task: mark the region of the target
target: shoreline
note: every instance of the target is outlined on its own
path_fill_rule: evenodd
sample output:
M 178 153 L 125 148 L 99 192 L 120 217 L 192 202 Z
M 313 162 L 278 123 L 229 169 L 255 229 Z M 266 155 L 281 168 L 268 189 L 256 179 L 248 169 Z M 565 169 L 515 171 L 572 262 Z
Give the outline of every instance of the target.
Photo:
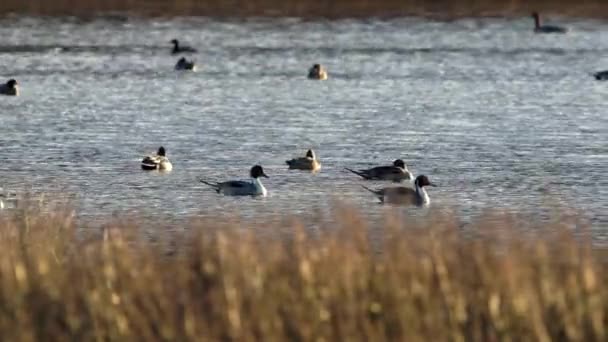
M 287 2 L 264 0 L 241 1 L 236 0 L 229 4 L 220 0 L 199 1 L 195 0 L 180 0 L 158 3 L 142 0 L 123 1 L 115 0 L 100 2 L 87 1 L 79 2 L 68 0 L 33 0 L 29 1 L 15 0 L 5 0 L 0 5 L 0 17 L 13 16 L 72 16 L 84 18 L 93 17 L 179 17 L 183 16 L 199 17 L 237 18 L 260 17 L 293 17 L 310 19 L 319 18 L 331 19 L 366 18 L 425 17 L 442 20 L 451 20 L 463 18 L 504 17 L 517 17 L 526 16 L 534 10 L 552 16 L 598 18 L 608 18 L 608 2 L 596 0 L 583 3 L 571 1 L 552 4 L 529 4 L 523 0 L 516 0 L 508 2 L 471 2 L 470 0 L 454 1 L 443 0 L 431 3 L 417 0 L 396 1 L 392 0 L 377 1 L 363 0 L 345 1 L 341 0 L 329 2 L 318 0 L 314 1 L 294 0 Z

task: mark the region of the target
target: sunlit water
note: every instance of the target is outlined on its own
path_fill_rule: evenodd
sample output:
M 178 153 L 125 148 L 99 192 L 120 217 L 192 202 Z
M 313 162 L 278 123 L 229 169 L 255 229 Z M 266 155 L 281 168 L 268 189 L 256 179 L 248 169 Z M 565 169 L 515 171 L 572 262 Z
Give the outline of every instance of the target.
M 382 209 L 357 176 L 345 172 L 343 167 L 362 168 L 391 163 L 396 158 L 404 159 L 414 174 L 425 174 L 440 187 L 429 189 L 433 207 L 475 213 L 491 207 L 533 213 L 540 207 L 562 205 L 583 210 L 599 228 L 608 222 L 608 116 L 606 110 L 608 82 L 596 82 L 589 74 L 608 67 L 608 22 L 556 20 L 572 29 L 568 35 L 534 35 L 530 19 L 512 20 L 494 19 L 436 22 L 419 19 L 308 22 L 291 19 L 232 21 L 193 19 L 108 21 L 45 20 L 21 18 L 0 20 L 0 78 L 16 78 L 23 88 L 21 97 L 0 97 L 0 173 L 4 190 L 42 193 L 71 201 L 82 215 L 92 217 L 131 212 L 174 217 L 238 213 L 246 217 L 271 213 L 299 213 L 326 208 L 335 200 L 345 201 L 372 213 Z M 224 198 L 197 181 L 200 177 L 212 180 L 245 178 L 251 165 L 262 164 L 270 178 L 263 180 L 270 193 L 266 199 Z M 200 49 L 193 57 L 201 68 L 196 74 L 173 71 L 177 58 L 169 53 L 172 37 Z M 166 147 L 175 169 L 169 174 L 140 171 L 141 156 L 154 151 L 161 145 Z M 304 154 L 307 148 L 315 149 L 324 166 L 318 175 L 287 170 L 284 160 Z M 327 65 L 330 79 L 322 82 L 306 80 L 306 71 L 314 62 Z M 391 184 L 366 182 L 373 188 Z

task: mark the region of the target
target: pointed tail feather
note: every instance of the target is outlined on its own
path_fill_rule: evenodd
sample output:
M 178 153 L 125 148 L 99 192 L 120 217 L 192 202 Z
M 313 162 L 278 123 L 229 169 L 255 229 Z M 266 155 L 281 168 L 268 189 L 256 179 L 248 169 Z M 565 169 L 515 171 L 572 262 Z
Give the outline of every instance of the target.
M 206 181 L 203 179 L 199 179 L 200 182 L 207 185 L 211 187 L 219 193 L 220 189 L 220 187 L 218 183 L 213 183 Z
M 383 191 L 381 190 L 375 190 L 370 188 L 363 185 L 361 185 L 361 187 L 370 192 L 378 196 L 383 196 Z
M 349 168 L 345 168 L 345 170 L 349 171 L 359 176 L 364 178 L 365 179 L 370 179 L 370 177 L 369 177 L 365 174 L 361 172 L 353 170 Z
M 384 203 L 384 194 L 383 190 L 375 190 L 362 185 L 361 185 L 364 189 L 372 193 L 377 196 L 381 203 Z

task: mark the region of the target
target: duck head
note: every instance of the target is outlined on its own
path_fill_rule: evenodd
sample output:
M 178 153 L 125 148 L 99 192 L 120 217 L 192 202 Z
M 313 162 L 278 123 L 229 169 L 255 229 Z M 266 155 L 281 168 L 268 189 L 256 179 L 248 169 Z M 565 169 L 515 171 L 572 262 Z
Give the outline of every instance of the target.
M 404 161 L 400 159 L 398 159 L 393 162 L 393 166 L 405 169 L 406 167 Z
M 166 151 L 164 147 L 162 145 L 158 150 L 157 155 L 160 156 L 164 156 L 162 157 L 166 156 Z
M 264 172 L 263 168 L 259 165 L 256 165 L 251 168 L 250 173 L 251 177 L 255 179 L 262 177 L 268 178 L 268 177 Z
M 12 88 L 10 89 L 14 89 L 18 84 L 18 82 L 14 79 L 10 79 L 10 80 L 6 82 L 7 87 Z
M 171 43 L 175 46 L 178 46 L 179 45 L 179 41 L 177 39 L 173 39 L 169 42 Z
M 422 188 L 425 186 L 431 186 L 436 187 L 436 184 L 431 183 L 426 175 L 420 175 L 416 178 L 415 183 L 415 185 L 421 188 Z
M 313 150 L 311 149 L 309 149 L 306 154 L 307 159 L 308 158 L 315 159 L 315 154 Z
M 535 26 L 537 27 L 540 27 L 541 23 L 540 16 L 538 12 L 534 12 L 531 15 L 533 19 L 534 17 L 535 22 Z

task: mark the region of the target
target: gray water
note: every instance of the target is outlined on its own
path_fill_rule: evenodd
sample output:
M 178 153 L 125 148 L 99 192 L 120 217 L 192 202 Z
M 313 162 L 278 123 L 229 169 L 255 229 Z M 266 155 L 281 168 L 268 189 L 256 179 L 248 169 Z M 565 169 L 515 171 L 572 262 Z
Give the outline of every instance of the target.
M 529 20 L 490 19 L 437 22 L 420 19 L 316 21 L 289 19 L 222 21 L 209 19 L 133 20 L 129 21 L 13 18 L 0 20 L 0 79 L 16 78 L 21 84 L 21 97 L 0 97 L 0 185 L 8 191 L 28 191 L 71 201 L 82 215 L 101 216 L 115 213 L 142 212 L 177 217 L 237 212 L 247 216 L 271 213 L 299 213 L 326 208 L 336 199 L 376 213 L 380 208 L 375 198 L 359 186 L 381 187 L 391 184 L 362 181 L 342 168 L 362 168 L 389 163 L 402 157 L 414 174 L 425 174 L 440 187 L 429 189 L 433 207 L 475 214 L 489 208 L 533 212 L 543 206 L 561 206 L 581 210 L 602 227 L 608 220 L 608 117 L 606 113 L 608 82 L 596 82 L 589 74 L 608 68 L 608 22 L 556 20 L 572 29 L 567 35 L 534 35 Z M 247 177 L 250 166 L 261 163 L 270 177 L 264 180 L 270 196 L 263 199 L 222 197 L 198 182 L 199 178 L 223 180 Z M 196 74 L 173 71 L 177 58 L 169 53 L 172 37 L 200 49 L 193 57 L 201 69 Z M 161 145 L 166 147 L 175 169 L 169 174 L 140 171 L 139 162 L 145 154 L 153 152 Z M 304 154 L 307 148 L 315 148 L 324 168 L 317 175 L 287 170 L 284 160 Z M 310 81 L 304 76 L 312 63 L 324 63 L 331 77 L 326 81 Z

